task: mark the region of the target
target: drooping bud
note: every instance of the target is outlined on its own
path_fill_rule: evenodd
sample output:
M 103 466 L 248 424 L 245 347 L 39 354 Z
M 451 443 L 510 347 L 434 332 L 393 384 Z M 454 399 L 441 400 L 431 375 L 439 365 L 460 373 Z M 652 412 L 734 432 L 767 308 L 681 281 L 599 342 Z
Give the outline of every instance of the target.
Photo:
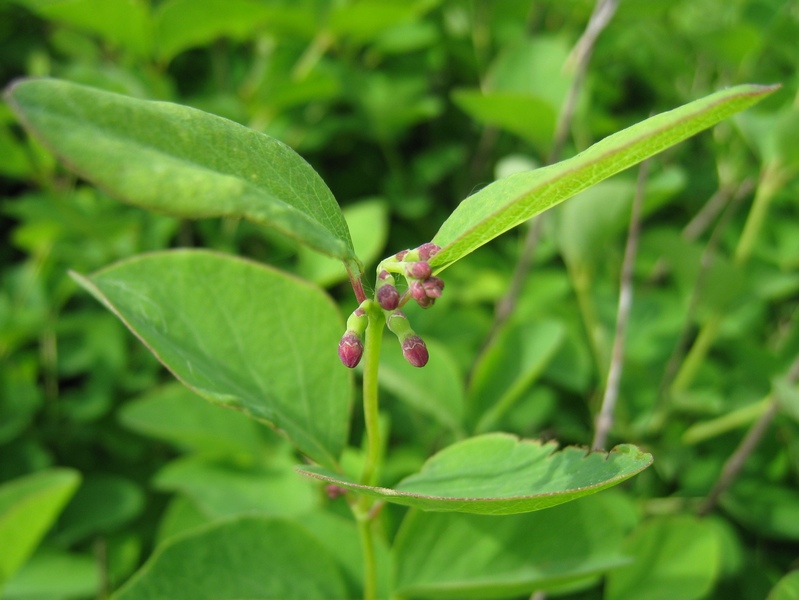
M 429 359 L 429 353 L 423 340 L 417 334 L 410 334 L 402 342 L 402 353 L 406 360 L 414 367 L 422 367 L 426 365 Z
M 385 310 L 393 310 L 397 308 L 399 303 L 400 297 L 399 293 L 394 285 L 388 284 L 379 288 L 376 295 L 377 303 Z
M 440 278 L 432 276 L 426 279 L 422 282 L 422 286 L 425 291 L 427 297 L 432 298 L 437 298 L 441 297 L 444 286 L 444 282 Z
M 421 308 L 426 309 L 427 309 L 433 306 L 435 302 L 435 298 L 430 298 L 432 297 L 425 296 L 425 297 L 417 301 L 417 303 Z
M 338 348 L 338 354 L 341 361 L 347 368 L 353 368 L 357 366 L 363 356 L 364 348 L 363 344 L 359 336 L 354 331 L 347 331 L 341 338 Z
M 431 242 L 422 245 L 418 247 L 419 256 L 420 260 L 424 261 L 428 261 L 434 255 L 441 251 L 441 247 Z
M 432 271 L 428 263 L 424 261 L 420 261 L 416 262 L 407 263 L 406 270 L 407 277 L 408 276 L 415 279 L 424 280 L 431 276 Z

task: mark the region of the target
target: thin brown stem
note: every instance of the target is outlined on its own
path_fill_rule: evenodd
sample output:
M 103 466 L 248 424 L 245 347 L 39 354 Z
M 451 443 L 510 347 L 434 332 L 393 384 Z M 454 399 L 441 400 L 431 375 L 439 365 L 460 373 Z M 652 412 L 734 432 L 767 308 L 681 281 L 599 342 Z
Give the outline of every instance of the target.
M 758 446 L 779 410 L 779 404 L 773 392 L 772 392 L 768 408 L 751 427 L 737 448 L 725 463 L 720 475 L 710 492 L 698 510 L 698 515 L 706 515 L 713 511 L 721 495 L 732 485 L 739 475 L 746 461 Z M 788 381 L 793 385 L 799 378 L 799 355 L 794 361 L 787 376 Z
M 605 447 L 610 429 L 612 428 L 623 367 L 627 326 L 633 298 L 633 274 L 640 234 L 641 215 L 649 164 L 646 160 L 639 171 L 636 193 L 632 204 L 630 222 L 621 272 L 619 298 L 614 339 L 609 369 L 600 411 L 596 417 L 595 434 L 592 449 L 600 449 Z

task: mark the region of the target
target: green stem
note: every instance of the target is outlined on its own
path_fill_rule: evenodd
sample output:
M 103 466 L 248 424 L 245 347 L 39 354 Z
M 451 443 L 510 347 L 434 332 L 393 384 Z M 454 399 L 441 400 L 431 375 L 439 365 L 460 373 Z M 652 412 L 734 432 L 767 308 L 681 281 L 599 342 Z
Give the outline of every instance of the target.
M 365 348 L 363 374 L 363 394 L 364 416 L 367 439 L 367 452 L 363 471 L 360 482 L 364 485 L 372 485 L 374 476 L 381 452 L 381 444 L 379 426 L 378 377 L 380 350 L 385 319 L 376 304 L 372 304 L 367 312 L 368 316 L 368 323 L 365 338 Z
M 363 394 L 364 416 L 367 441 L 367 448 L 363 471 L 360 481 L 363 485 L 372 485 L 382 452 L 382 448 L 379 423 L 378 374 L 380 352 L 385 319 L 382 312 L 376 303 L 369 302 L 364 305 L 367 314 L 368 322 L 365 334 L 363 378 Z M 364 600 L 376 600 L 377 577 L 372 526 L 372 512 L 373 500 L 362 494 L 352 508 L 357 522 L 364 560 Z
M 367 511 L 365 514 L 356 514 L 360 539 L 364 557 L 364 600 L 375 600 L 377 596 L 376 590 L 377 586 L 376 568 L 372 528 L 371 520 Z M 366 499 L 368 502 L 368 497 L 362 496 L 358 501 Z

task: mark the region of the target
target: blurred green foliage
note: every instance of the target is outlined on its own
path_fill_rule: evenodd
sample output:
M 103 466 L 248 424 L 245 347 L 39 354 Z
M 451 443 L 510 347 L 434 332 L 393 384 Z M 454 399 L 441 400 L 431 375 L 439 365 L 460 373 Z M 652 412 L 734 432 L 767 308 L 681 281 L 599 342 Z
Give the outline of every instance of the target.
M 788 571 L 799 568 L 799 432 L 796 383 L 784 377 L 799 353 L 799 113 L 797 109 L 799 6 L 787 0 L 624 1 L 597 42 L 579 98 L 564 157 L 653 114 L 740 82 L 782 83 L 784 89 L 753 109 L 651 161 L 621 392 L 611 440 L 636 443 L 655 455 L 655 464 L 605 501 L 578 509 L 606 515 L 585 520 L 585 544 L 577 555 L 591 562 L 582 579 L 559 585 L 549 570 L 512 576 L 499 597 L 525 597 L 539 584 L 572 598 L 763 598 Z M 313 165 L 343 205 L 359 255 L 368 261 L 429 240 L 461 199 L 507 172 L 546 163 L 573 71 L 564 66 L 594 7 L 590 0 L 151 0 L 0 0 L 0 83 L 21 76 L 55 76 L 136 97 L 174 101 L 215 113 L 287 142 Z M 122 206 L 61 168 L 0 104 L 0 515 L 0 548 L 14 538 L 18 554 L 0 560 L 3 599 L 101 598 L 121 585 L 161 542 L 207 524 L 259 510 L 258 528 L 286 528 L 298 540 L 309 534 L 276 518 L 294 518 L 316 530 L 354 536 L 349 523 L 335 521 L 346 509 L 288 470 L 296 459 L 282 440 L 254 423 L 193 399 L 117 321 L 67 277 L 68 268 L 87 274 L 131 254 L 172 247 L 203 246 L 253 258 L 324 284 L 348 314 L 353 304 L 343 270 L 281 236 L 229 218 L 187 222 Z M 381 382 L 391 449 L 380 482 L 389 486 L 418 468 L 435 451 L 467 432 L 500 430 L 567 443 L 589 444 L 610 358 L 624 242 L 636 173 L 624 173 L 567 202 L 545 222 L 534 265 L 514 312 L 487 353 L 480 352 L 520 252 L 520 232 L 510 232 L 447 270 L 447 292 L 432 311 L 414 314 L 414 328 L 433 342 L 429 369 L 411 372 L 388 356 Z M 777 400 L 780 413 L 713 515 L 698 522 L 693 515 L 747 430 Z M 399 580 L 410 596 L 431 594 L 402 537 L 420 523 L 400 524 L 405 508 L 385 507 L 385 539 L 398 541 Z M 476 541 L 469 565 L 490 565 L 484 524 L 455 516 L 439 561 L 428 566 L 438 581 L 459 575 L 447 565 L 461 527 Z M 39 504 L 28 531 L 5 538 L 4 521 L 28 495 Z M 324 554 L 341 554 L 346 589 L 358 590 L 358 555 L 347 543 Z M 796 598 L 787 577 L 771 597 Z M 397 379 L 434 394 L 422 402 Z M 604 539 L 591 526 L 595 520 L 613 523 Z M 511 549 L 521 542 L 512 530 L 498 534 Z M 363 428 L 357 417 L 351 440 L 357 445 Z M 69 496 L 58 520 L 38 542 Z

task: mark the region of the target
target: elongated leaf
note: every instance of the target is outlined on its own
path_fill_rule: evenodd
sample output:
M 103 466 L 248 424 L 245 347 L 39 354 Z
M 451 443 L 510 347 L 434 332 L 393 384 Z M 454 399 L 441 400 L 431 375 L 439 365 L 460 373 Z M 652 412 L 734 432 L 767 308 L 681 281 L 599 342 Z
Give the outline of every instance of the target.
M 716 93 L 673 110 L 653 117 L 608 137 L 572 158 L 544 168 L 515 174 L 492 184 L 463 201 L 443 224 L 433 241 L 444 249 L 430 261 L 436 271 L 440 271 L 504 232 L 593 185 L 749 107 L 776 90 L 778 86 L 741 85 Z
M 578 581 L 631 561 L 621 555 L 620 549 L 627 527 L 616 515 L 614 504 L 617 495 L 605 494 L 599 497 L 583 499 L 541 512 L 507 516 L 500 519 L 485 515 L 475 515 L 411 512 L 401 526 L 395 546 L 397 590 L 403 597 L 469 599 L 528 597 L 534 591 L 569 582 Z
M 266 518 L 246 517 L 218 523 L 171 539 L 158 549 L 145 566 L 114 596 L 114 600 L 150 600 L 154 599 L 189 600 L 245 599 L 250 600 L 310 600 L 348 597 L 342 572 L 329 552 L 309 533 L 290 521 Z
M 79 485 L 80 477 L 77 472 L 67 469 L 55 469 L 26 476 L 6 483 L 0 487 L 0 573 L 0 591 L 4 584 L 26 561 Z
M 316 467 L 297 467 L 298 472 L 330 482 L 387 501 L 433 511 L 450 511 L 497 515 L 529 512 L 561 504 L 615 485 L 648 467 L 653 457 L 630 445 L 619 445 L 609 453 L 599 452 L 589 453 L 584 449 L 569 446 L 558 452 L 554 443 L 543 444 L 533 440 L 520 440 L 509 434 L 495 433 L 474 437 L 450 446 L 428 460 L 420 472 L 404 479 L 393 489 L 365 486 L 343 479 L 327 470 Z
M 283 143 L 230 121 L 187 107 L 168 103 L 139 100 L 63 81 L 43 79 L 19 81 L 7 90 L 6 98 L 25 126 L 79 174 L 117 198 L 138 206 L 189 218 L 221 216 L 241 217 L 275 228 L 321 252 L 345 261 L 351 270 L 359 270 L 345 220 L 331 192 L 310 165 Z
M 347 436 L 352 379 L 350 373 L 339 363 L 335 348 L 344 326 L 336 307 L 321 290 L 300 280 L 255 263 L 210 252 L 181 250 L 147 255 L 118 263 L 90 277 L 74 275 L 76 280 L 115 313 L 186 386 L 212 402 L 238 410 L 283 430 L 299 449 L 318 462 L 332 466 L 343 447 Z

